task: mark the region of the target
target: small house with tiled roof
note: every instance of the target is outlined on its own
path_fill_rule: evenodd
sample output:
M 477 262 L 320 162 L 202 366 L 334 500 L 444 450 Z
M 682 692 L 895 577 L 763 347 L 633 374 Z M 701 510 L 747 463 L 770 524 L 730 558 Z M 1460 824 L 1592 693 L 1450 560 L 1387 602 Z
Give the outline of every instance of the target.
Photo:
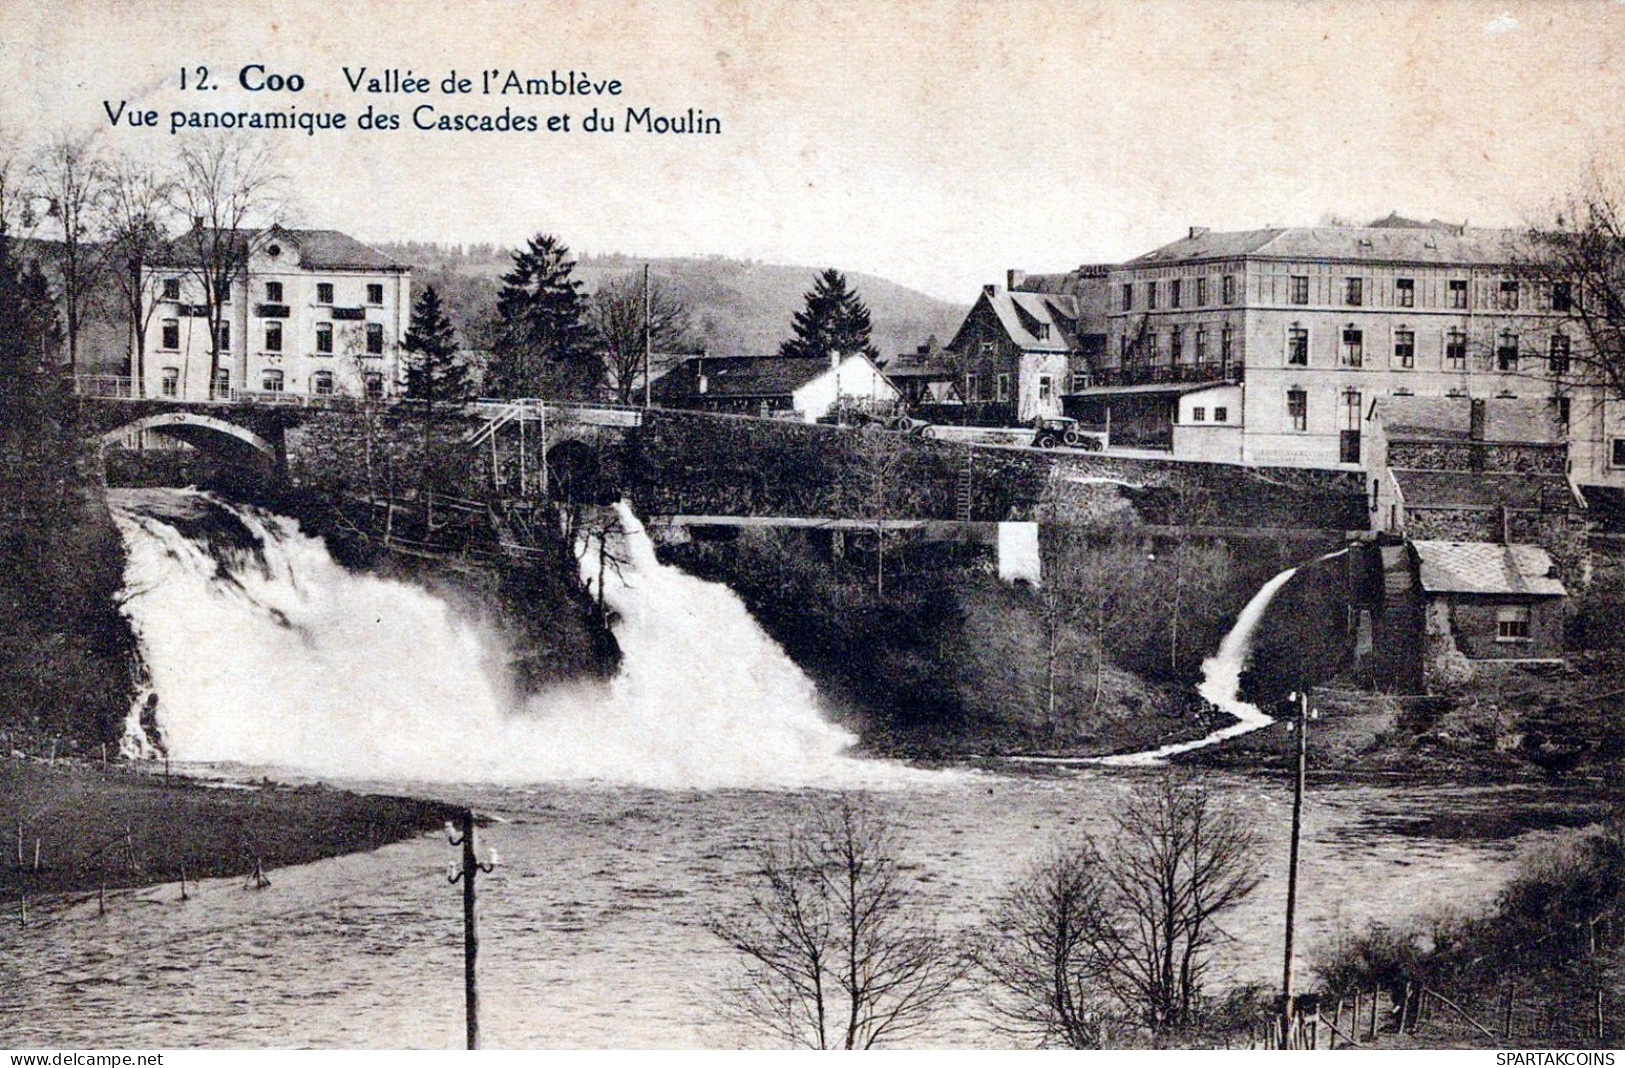
M 1379 689 L 1408 693 L 1435 692 L 1468 683 L 1482 670 L 1508 666 L 1558 664 L 1563 659 L 1566 588 L 1550 552 L 1534 544 L 1434 539 L 1403 540 L 1380 534 L 1375 540 L 1352 551 L 1349 571 L 1356 584 L 1356 653 L 1359 673 Z
M 134 368 L 143 397 L 181 399 L 388 397 L 400 387 L 400 347 L 411 315 L 410 268 L 340 231 L 274 227 L 228 231 L 194 229 L 172 240 L 143 271 L 143 290 L 151 310 L 144 346 L 144 367 Z M 210 315 L 205 293 L 206 276 L 219 277 L 231 278 L 220 307 L 218 367 L 211 378 Z M 212 260 L 232 263 L 227 272 L 209 268 Z
M 901 393 L 863 353 L 826 358 L 800 358 L 775 355 L 715 357 L 703 356 L 688 358 L 651 384 L 653 399 L 662 406 L 790 419 L 812 423 L 843 406 L 875 411 L 893 411 L 901 402 Z
M 1421 540 L 1409 543 L 1416 563 L 1417 589 L 1423 605 L 1429 664 L 1434 664 L 1452 649 L 1471 662 L 1558 662 L 1563 651 L 1563 603 L 1567 593 L 1549 553 L 1535 545 Z
M 1036 417 L 1062 414 L 1062 394 L 1068 389 L 1079 352 L 1079 297 L 1070 293 L 1009 289 L 986 285 L 952 340 L 945 346 L 946 357 L 958 369 L 960 395 L 973 410 L 971 421 L 995 424 L 1028 423 Z

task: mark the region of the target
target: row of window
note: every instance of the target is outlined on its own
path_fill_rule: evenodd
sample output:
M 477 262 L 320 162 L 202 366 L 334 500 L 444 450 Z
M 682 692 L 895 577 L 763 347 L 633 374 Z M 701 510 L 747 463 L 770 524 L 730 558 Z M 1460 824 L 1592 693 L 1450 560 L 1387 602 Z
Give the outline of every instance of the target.
M 377 323 L 366 323 L 364 355 L 383 356 L 385 349 L 384 325 Z M 272 320 L 265 322 L 263 352 L 282 352 L 284 347 L 284 330 L 282 321 Z M 317 322 L 315 333 L 315 350 L 318 355 L 331 355 L 334 351 L 333 323 L 329 322 Z M 161 323 L 161 349 L 177 351 L 180 347 L 180 324 L 178 319 L 164 319 Z M 218 349 L 225 352 L 231 349 L 231 322 L 221 322 L 218 326 Z
M 1212 422 L 1217 423 L 1224 423 L 1228 421 L 1228 406 L 1215 406 L 1212 410 Z M 1194 406 L 1191 410 L 1191 422 L 1201 423 L 1207 421 L 1207 408 L 1203 406 Z
M 264 284 L 264 302 L 271 304 L 284 304 L 284 282 L 267 280 Z M 162 281 L 162 300 L 179 301 L 181 293 L 181 277 L 165 277 Z M 367 305 L 381 306 L 384 301 L 384 285 L 380 283 L 366 283 L 365 288 Z M 331 305 L 335 303 L 335 283 L 317 283 L 317 294 L 316 303 Z M 229 286 L 217 289 L 217 301 L 222 303 L 229 300 Z
M 332 372 L 318 371 L 310 376 L 311 393 L 316 396 L 331 396 L 335 394 L 335 380 Z M 168 398 L 179 397 L 180 368 L 164 367 L 161 373 L 161 396 Z M 267 369 L 261 375 L 261 392 L 284 393 L 285 376 L 283 370 Z M 370 372 L 363 375 L 363 383 L 366 396 L 375 399 L 383 396 L 383 374 Z M 217 373 L 213 391 L 213 396 L 222 397 L 230 394 L 229 370 L 221 369 Z
M 1139 343 L 1141 351 L 1137 354 L 1149 359 L 1157 357 L 1165 351 L 1173 363 L 1183 362 L 1187 329 L 1177 326 L 1168 331 L 1166 349 L 1160 342 L 1158 333 L 1145 334 Z M 1212 355 L 1210 330 L 1205 326 L 1199 325 L 1191 332 L 1193 357 L 1196 363 L 1207 363 Z M 1234 327 L 1227 323 L 1220 328 L 1218 339 L 1218 358 L 1227 364 L 1234 359 Z M 1119 351 L 1120 363 L 1127 364 L 1134 353 L 1135 344 L 1126 334 L 1119 337 Z
M 1494 337 L 1494 368 L 1501 372 L 1519 372 L 1523 356 L 1520 334 L 1508 328 Z M 1341 366 L 1363 367 L 1366 356 L 1365 330 L 1351 324 L 1341 329 L 1337 355 Z M 1466 371 L 1468 365 L 1468 336 L 1465 330 L 1454 328 L 1444 333 L 1443 365 L 1446 370 Z M 1399 327 L 1392 332 L 1393 346 L 1390 367 L 1412 370 L 1416 364 L 1416 337 L 1414 329 Z M 1307 366 L 1309 361 L 1309 330 L 1295 325 L 1287 330 L 1285 361 L 1288 366 Z M 1570 369 L 1571 341 L 1567 335 L 1558 332 L 1550 337 L 1547 354 L 1548 370 L 1553 374 L 1566 374 Z
M 1176 309 L 1183 307 L 1204 307 L 1209 305 L 1209 275 L 1191 278 L 1193 284 L 1188 305 L 1185 279 L 1167 279 L 1167 299 L 1169 308 Z M 1142 283 L 1146 310 L 1157 310 L 1160 306 L 1162 290 L 1159 281 L 1152 280 Z M 1220 275 L 1219 290 L 1220 303 L 1227 305 L 1232 304 L 1236 301 L 1236 276 L 1232 274 Z M 1122 311 L 1131 311 L 1135 305 L 1135 283 L 1129 282 L 1122 285 Z
M 989 378 L 973 373 L 967 373 L 965 378 L 964 401 L 969 402 L 987 401 L 1008 402 L 1012 399 L 1012 375 L 1008 373 L 999 373 L 991 377 L 992 395 L 988 395 Z M 1054 381 L 1052 375 L 1039 375 L 1037 379 L 1037 399 L 1048 400 L 1054 396 Z M 1080 373 L 1079 380 L 1086 380 L 1086 375 Z M 1075 381 L 1074 388 L 1080 388 Z
M 1194 278 L 1194 293 L 1188 293 L 1184 279 L 1166 279 L 1167 307 L 1171 309 L 1186 307 L 1201 308 L 1209 305 L 1208 275 Z M 1555 312 L 1573 311 L 1573 292 L 1569 282 L 1555 282 L 1544 288 L 1546 308 Z M 1519 310 L 1525 284 L 1516 279 L 1502 279 L 1499 284 L 1496 307 L 1501 310 Z M 1366 277 L 1348 276 L 1343 279 L 1343 304 L 1354 307 L 1365 306 L 1367 294 Z M 1449 279 L 1447 285 L 1447 307 L 1459 310 L 1469 309 L 1469 288 L 1467 279 Z M 1310 278 L 1306 275 L 1291 275 L 1288 279 L 1288 299 L 1291 304 L 1306 305 L 1310 304 Z M 1416 307 L 1416 282 L 1414 278 L 1397 278 L 1395 282 L 1395 305 L 1399 307 Z M 1145 310 L 1158 310 L 1164 291 L 1159 281 L 1148 281 L 1143 284 Z M 1225 275 L 1221 277 L 1220 302 L 1227 305 L 1235 302 L 1235 275 Z M 1121 292 L 1122 311 L 1131 311 L 1135 306 L 1135 283 L 1124 283 Z

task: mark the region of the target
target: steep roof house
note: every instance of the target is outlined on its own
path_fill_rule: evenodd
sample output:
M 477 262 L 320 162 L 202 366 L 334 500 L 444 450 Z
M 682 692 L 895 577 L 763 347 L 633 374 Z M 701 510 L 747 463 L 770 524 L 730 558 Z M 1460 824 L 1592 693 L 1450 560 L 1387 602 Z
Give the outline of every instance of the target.
M 1025 276 L 1010 272 L 1010 289 L 986 284 L 953 339 L 945 347 L 947 357 L 958 373 L 958 389 L 966 404 L 974 407 L 973 422 L 998 424 L 1026 423 L 1037 417 L 1062 413 L 1061 396 L 1069 387 L 1082 350 L 1079 334 L 1080 300 L 1076 293 L 1014 288 L 1027 282 Z

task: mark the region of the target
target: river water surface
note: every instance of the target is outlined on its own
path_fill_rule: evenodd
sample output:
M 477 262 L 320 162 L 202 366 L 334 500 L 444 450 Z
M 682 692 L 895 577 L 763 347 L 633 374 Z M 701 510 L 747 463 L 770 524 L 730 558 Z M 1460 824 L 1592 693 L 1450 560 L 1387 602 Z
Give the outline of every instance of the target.
M 0 1027 L 9 1046 L 296 1046 L 455 1047 L 462 1042 L 461 904 L 444 871 L 458 853 L 440 836 L 429 836 L 367 853 L 274 872 L 271 887 L 255 891 L 232 879 L 205 883 L 182 902 L 174 885 L 117 897 L 104 918 L 91 900 L 36 917 L 31 927 L 0 929 Z M 418 791 L 472 805 L 500 819 L 480 834 L 500 862 L 481 882 L 481 984 L 484 1039 L 492 1047 L 678 1047 L 750 1045 L 760 1038 L 718 1019 L 714 1004 L 738 963 L 706 927 L 707 918 L 744 905 L 753 847 L 809 796 L 805 791 L 667 790 L 601 786 L 431 787 Z M 1306 811 L 1299 945 L 1309 960 L 1342 930 L 1370 919 L 1404 920 L 1487 903 L 1519 854 L 1537 847 L 1539 831 L 1497 845 L 1408 833 L 1403 825 L 1420 811 L 1507 812 L 1539 801 L 1520 791 L 1329 786 L 1313 790 Z M 946 932 L 972 929 L 1001 888 L 1062 835 L 1101 829 L 1133 780 L 1133 773 L 1090 769 L 1037 778 L 964 773 L 871 796 L 899 828 L 914 887 Z M 1253 812 L 1266 843 L 1257 860 L 1265 882 L 1224 924 L 1234 941 L 1222 948 L 1220 977 L 1271 983 L 1278 979 L 1289 793 L 1274 784 L 1225 777 L 1215 781 L 1227 801 Z M 1001 1042 L 978 1012 L 978 992 L 969 986 L 914 1045 L 982 1047 Z

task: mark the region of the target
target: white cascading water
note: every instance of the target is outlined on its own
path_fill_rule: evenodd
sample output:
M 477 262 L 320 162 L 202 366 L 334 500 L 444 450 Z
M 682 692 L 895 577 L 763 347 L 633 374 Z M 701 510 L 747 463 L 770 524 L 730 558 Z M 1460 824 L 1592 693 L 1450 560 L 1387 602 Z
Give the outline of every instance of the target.
M 661 564 L 628 506 L 621 505 L 623 572 L 608 571 L 603 597 L 620 617 L 614 629 L 625 658 L 617 678 L 556 688 L 511 709 L 491 636 L 435 595 L 417 586 L 345 571 L 291 520 L 187 491 L 114 491 L 108 494 L 129 553 L 124 610 L 137 632 L 158 700 L 157 719 L 169 752 L 176 760 L 269 765 L 350 778 L 509 783 L 591 779 L 664 788 L 739 786 L 881 786 L 925 775 L 900 766 L 844 756 L 856 737 L 823 718 L 812 683 L 751 618 L 733 592 Z M 249 534 L 252 547 L 220 550 L 187 536 L 164 518 L 154 493 L 233 516 Z
M 1266 727 L 1274 721 L 1254 704 L 1240 699 L 1241 677 L 1248 665 L 1255 633 L 1275 595 L 1300 569 L 1296 567 L 1280 572 L 1263 585 L 1245 605 L 1215 654 L 1203 661 L 1203 677 L 1197 692 L 1213 706 L 1233 716 L 1237 722 L 1194 740 L 1172 744 L 1153 750 L 1102 758 L 1099 763 L 1115 766 L 1149 766 L 1162 763 L 1167 757 L 1203 748 Z M 1316 559 L 1317 563 L 1340 555 L 1348 550 L 1337 550 Z

